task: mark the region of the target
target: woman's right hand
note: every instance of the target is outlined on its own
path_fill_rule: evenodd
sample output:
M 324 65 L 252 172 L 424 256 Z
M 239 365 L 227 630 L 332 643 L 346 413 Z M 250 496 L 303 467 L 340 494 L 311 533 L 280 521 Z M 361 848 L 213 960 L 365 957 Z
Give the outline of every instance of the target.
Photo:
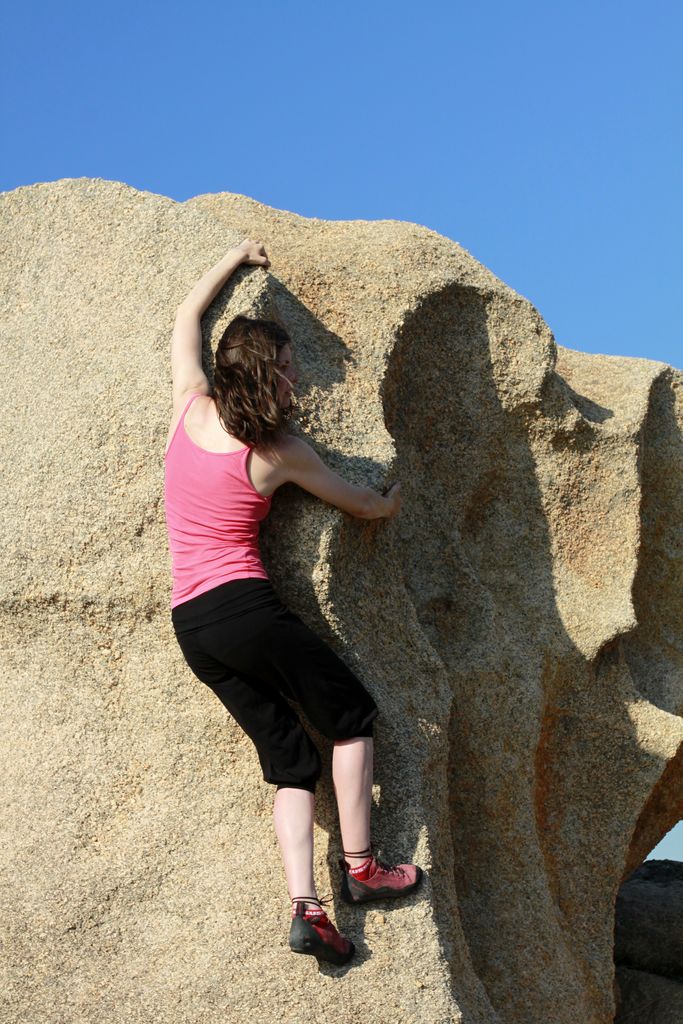
M 401 505 L 400 483 L 396 482 L 387 490 L 383 492 L 385 497 L 391 503 L 385 518 L 392 518 L 399 512 Z

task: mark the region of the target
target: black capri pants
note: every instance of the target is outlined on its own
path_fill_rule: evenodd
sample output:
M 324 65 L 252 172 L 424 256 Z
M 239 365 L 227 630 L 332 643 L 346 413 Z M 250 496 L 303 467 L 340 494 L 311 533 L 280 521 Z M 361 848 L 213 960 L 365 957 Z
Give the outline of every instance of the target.
M 260 578 L 232 579 L 170 609 L 173 627 L 185 660 L 196 677 L 211 688 L 256 747 L 265 782 L 278 786 L 305 789 L 314 793 L 321 771 L 321 756 L 288 700 L 297 705 L 311 724 L 323 735 L 334 740 L 373 735 L 373 723 L 379 712 L 376 704 L 357 677 L 333 650 L 280 601 L 269 580 Z

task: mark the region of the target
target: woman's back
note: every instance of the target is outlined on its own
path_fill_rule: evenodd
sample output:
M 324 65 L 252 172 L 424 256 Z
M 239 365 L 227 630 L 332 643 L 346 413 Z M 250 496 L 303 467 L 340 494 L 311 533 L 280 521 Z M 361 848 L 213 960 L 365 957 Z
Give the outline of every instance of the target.
M 244 448 L 243 442 L 227 433 L 219 418 L 214 398 L 202 392 L 187 392 L 186 399 L 194 394 L 196 398 L 187 408 L 187 400 L 180 410 L 172 418 L 167 441 L 166 452 L 168 452 L 181 418 L 184 413 L 184 428 L 190 439 L 199 447 L 211 454 L 227 454 Z M 282 481 L 276 474 L 276 461 L 267 458 L 253 447 L 247 465 L 249 477 L 256 490 L 265 497 L 269 497 Z
M 248 578 L 269 578 L 262 564 L 258 542 L 259 526 L 270 510 L 272 496 L 259 493 L 250 477 L 249 470 L 254 453 L 250 445 L 235 446 L 238 442 L 226 434 L 225 450 L 215 452 L 205 448 L 192 439 L 185 423 L 186 414 L 196 400 L 208 397 L 197 393 L 190 394 L 173 431 L 164 459 L 164 501 L 173 579 L 171 608 L 231 579 Z

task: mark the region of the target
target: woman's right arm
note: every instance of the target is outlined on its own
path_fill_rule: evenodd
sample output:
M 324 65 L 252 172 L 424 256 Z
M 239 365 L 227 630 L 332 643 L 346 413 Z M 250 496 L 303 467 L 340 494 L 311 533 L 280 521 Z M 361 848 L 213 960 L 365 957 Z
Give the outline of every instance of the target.
M 365 519 L 392 518 L 400 509 L 400 484 L 394 484 L 384 496 L 371 488 L 353 485 L 330 469 L 306 441 L 290 434 L 280 449 L 282 482 L 292 482 L 325 501 L 356 517 Z

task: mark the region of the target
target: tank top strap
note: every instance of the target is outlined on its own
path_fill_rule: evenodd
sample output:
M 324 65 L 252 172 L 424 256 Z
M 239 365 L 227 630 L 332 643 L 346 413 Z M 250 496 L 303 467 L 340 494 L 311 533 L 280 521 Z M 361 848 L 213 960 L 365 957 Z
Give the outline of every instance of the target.
M 241 466 L 243 479 L 249 490 L 264 502 L 271 502 L 272 498 L 272 494 L 267 497 L 263 495 L 256 489 L 251 480 L 248 463 L 251 454 L 255 446 L 247 444 L 243 449 L 239 449 L 235 454 L 241 455 Z
M 192 393 L 189 398 L 185 406 L 181 415 L 181 420 L 183 420 L 190 405 L 196 397 L 202 397 L 201 393 Z
M 192 393 L 189 397 L 184 407 L 175 429 L 172 437 L 165 454 L 165 460 L 168 456 L 174 443 L 176 437 L 181 427 L 184 423 L 185 416 L 191 404 L 196 397 L 201 397 L 201 393 Z

